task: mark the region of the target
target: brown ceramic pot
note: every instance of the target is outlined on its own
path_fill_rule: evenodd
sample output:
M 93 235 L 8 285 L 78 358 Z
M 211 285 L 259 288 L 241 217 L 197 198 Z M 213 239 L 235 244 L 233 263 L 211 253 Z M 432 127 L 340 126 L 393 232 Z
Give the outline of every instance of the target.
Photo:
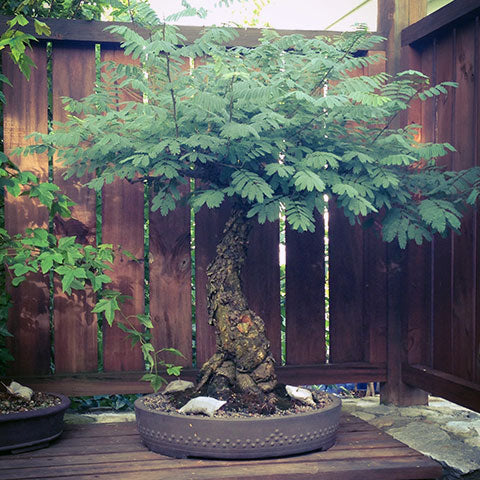
M 61 404 L 50 407 L 24 412 L 5 414 L 0 415 L 0 451 L 10 451 L 14 453 L 48 446 L 49 442 L 60 436 L 63 430 L 63 419 L 65 411 L 70 405 L 70 401 L 68 397 L 58 394 L 49 394 L 61 398 Z
M 152 451 L 177 458 L 194 457 L 240 459 L 275 457 L 283 456 L 317 450 L 326 450 L 334 444 L 340 417 L 341 401 L 337 396 L 331 396 L 333 402 L 328 407 L 311 413 L 303 413 L 294 415 L 253 418 L 225 418 L 184 415 L 155 411 L 144 406 L 143 397 L 135 400 L 135 407 L 137 426 L 143 442 Z

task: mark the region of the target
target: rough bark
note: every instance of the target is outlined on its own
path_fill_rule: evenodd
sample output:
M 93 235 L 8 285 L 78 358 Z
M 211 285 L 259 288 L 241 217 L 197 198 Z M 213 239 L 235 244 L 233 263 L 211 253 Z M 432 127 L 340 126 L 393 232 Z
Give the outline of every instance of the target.
M 264 322 L 256 313 L 248 308 L 248 303 L 242 290 L 241 277 L 241 269 L 245 261 L 251 224 L 242 210 L 234 210 L 225 227 L 223 238 L 217 246 L 215 258 L 208 268 L 207 305 L 210 322 L 215 326 L 217 351 L 202 367 L 198 389 L 218 397 L 227 394 L 232 390 L 260 395 L 271 392 L 277 384 L 274 368 L 274 360 L 270 350 L 270 344 L 265 334 Z

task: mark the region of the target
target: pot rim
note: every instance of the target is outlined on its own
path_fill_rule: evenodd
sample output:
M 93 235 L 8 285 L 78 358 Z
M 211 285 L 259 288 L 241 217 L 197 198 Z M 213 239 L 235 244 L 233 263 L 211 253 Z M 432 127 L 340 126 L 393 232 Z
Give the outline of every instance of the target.
M 51 415 L 58 413 L 60 411 L 65 410 L 69 407 L 71 403 L 69 398 L 63 394 L 47 392 L 42 392 L 48 395 L 54 396 L 61 399 L 61 404 L 55 405 L 48 407 L 38 408 L 33 410 L 22 412 L 16 412 L 5 414 L 0 414 L 0 423 L 5 422 L 19 420 L 23 420 L 28 418 L 32 418 Z
M 326 413 L 337 408 L 341 405 L 341 398 L 333 394 L 328 393 L 327 396 L 333 400 L 329 406 L 309 412 L 301 412 L 293 414 L 283 415 L 278 415 L 251 417 L 210 417 L 203 415 L 189 415 L 172 412 L 165 412 L 149 408 L 143 404 L 143 398 L 153 396 L 156 394 L 147 394 L 137 399 L 134 403 L 135 409 L 141 410 L 147 413 L 151 413 L 169 417 L 193 420 L 207 422 L 256 422 L 260 421 L 264 422 L 269 421 L 279 421 L 302 417 L 303 418 L 307 418 L 313 416 L 317 416 L 322 413 Z

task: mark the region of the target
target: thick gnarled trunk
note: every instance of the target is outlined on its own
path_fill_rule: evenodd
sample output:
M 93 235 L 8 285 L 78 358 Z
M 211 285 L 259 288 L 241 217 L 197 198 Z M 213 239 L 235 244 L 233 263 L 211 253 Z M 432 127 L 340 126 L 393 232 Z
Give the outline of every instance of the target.
M 234 210 L 226 224 L 223 237 L 216 249 L 216 257 L 208 268 L 207 305 L 210 321 L 215 326 L 217 348 L 216 352 L 202 367 L 198 389 L 210 395 L 224 396 L 233 390 L 260 395 L 271 392 L 277 384 L 274 368 L 274 360 L 270 352 L 270 344 L 265 334 L 264 322 L 256 313 L 249 309 L 241 284 L 241 269 L 245 261 L 251 224 L 242 210 Z

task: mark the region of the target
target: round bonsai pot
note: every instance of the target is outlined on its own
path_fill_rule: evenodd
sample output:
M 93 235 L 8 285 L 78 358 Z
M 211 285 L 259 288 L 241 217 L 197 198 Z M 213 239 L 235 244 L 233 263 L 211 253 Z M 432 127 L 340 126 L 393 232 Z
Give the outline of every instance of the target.
M 69 398 L 60 394 L 49 394 L 61 399 L 61 403 L 52 407 L 42 408 L 24 412 L 5 414 L 0 414 L 0 451 L 11 451 L 12 453 L 41 448 L 48 446 L 49 442 L 60 436 L 63 430 L 63 419 L 66 409 L 70 406 L 70 402 Z
M 177 458 L 193 457 L 237 459 L 276 457 L 318 450 L 326 450 L 334 444 L 341 411 L 341 401 L 338 397 L 331 395 L 332 403 L 327 407 L 311 413 L 302 413 L 294 415 L 250 418 L 224 418 L 185 415 L 155 411 L 145 407 L 142 397 L 135 401 L 136 422 L 141 437 L 145 445 L 152 451 Z

